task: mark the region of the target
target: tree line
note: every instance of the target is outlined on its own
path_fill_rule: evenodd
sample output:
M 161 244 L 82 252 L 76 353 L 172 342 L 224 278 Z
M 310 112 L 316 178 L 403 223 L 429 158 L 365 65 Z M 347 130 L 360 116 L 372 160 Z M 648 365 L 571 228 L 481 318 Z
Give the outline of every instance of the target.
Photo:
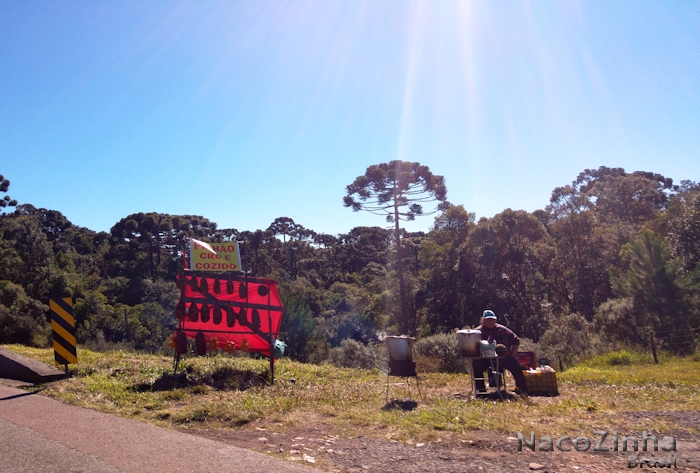
M 477 324 L 482 310 L 490 308 L 519 335 L 561 357 L 583 354 L 598 344 L 610 342 L 648 348 L 653 336 L 658 346 L 681 354 L 695 349 L 700 317 L 700 185 L 688 180 L 675 185 L 671 179 L 658 174 L 603 167 L 582 171 L 571 184 L 555 188 L 546 208 L 532 212 L 507 209 L 493 217 L 478 219 L 463 206 L 448 203 L 445 179 L 418 163 L 394 162 L 373 166 L 347 186 L 343 205 L 357 211 L 370 210 L 383 215 L 391 227 L 357 227 L 338 235 L 321 234 L 297 224 L 291 217 L 278 217 L 265 230 L 222 229 L 203 216 L 137 212 L 120 219 L 107 233 L 76 226 L 57 210 L 48 210 L 9 199 L 9 181 L 0 175 L 3 212 L 0 216 L 0 343 L 48 344 L 51 331 L 47 322 L 48 298 L 73 296 L 79 342 L 97 347 L 121 344 L 145 351 L 164 350 L 175 326 L 173 310 L 179 296 L 174 278 L 183 268 L 182 254 L 190 237 L 212 242 L 240 241 L 245 267 L 253 275 L 277 279 L 287 308 L 283 326 L 292 357 L 308 362 L 328 359 L 331 349 L 350 339 L 365 344 L 375 341 L 380 333 L 407 333 L 423 338 Z M 434 220 L 429 232 L 406 232 L 399 221 L 432 214 Z

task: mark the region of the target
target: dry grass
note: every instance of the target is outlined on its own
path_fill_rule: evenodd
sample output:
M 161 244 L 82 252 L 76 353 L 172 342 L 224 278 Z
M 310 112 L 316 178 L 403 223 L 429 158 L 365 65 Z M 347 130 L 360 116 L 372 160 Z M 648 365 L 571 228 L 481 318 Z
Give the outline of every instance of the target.
M 260 385 L 269 365 L 263 360 L 224 356 L 186 359 L 183 365 L 190 377 L 190 384 L 179 387 L 171 383 L 172 358 L 123 352 L 95 353 L 84 349 L 79 351 L 80 363 L 71 366 L 73 377 L 45 386 L 42 393 L 72 404 L 163 425 L 191 428 L 240 426 L 251 421 L 298 423 L 312 415 L 324 417 L 341 432 L 380 436 L 400 440 L 430 440 L 448 435 L 461 435 L 477 430 L 491 430 L 502 433 L 546 431 L 548 435 L 578 434 L 595 430 L 639 431 L 650 428 L 626 413 L 645 411 L 700 411 L 700 361 L 696 358 L 666 358 L 658 365 L 633 360 L 630 364 L 610 364 L 602 357 L 558 375 L 561 396 L 549 398 L 537 397 L 515 402 L 468 401 L 469 381 L 465 374 L 426 373 L 421 375 L 422 402 L 412 383 L 411 395 L 420 402 L 415 410 L 384 409 L 387 376 L 377 370 L 358 370 L 303 364 L 284 359 L 276 364 L 276 382 L 274 386 Z M 12 345 L 5 347 L 51 364 L 53 351 Z M 692 435 L 698 435 L 691 427 L 677 425 L 670 417 L 654 422 L 658 431 L 682 430 Z M 408 394 L 398 378 L 390 378 L 390 396 L 400 398 Z

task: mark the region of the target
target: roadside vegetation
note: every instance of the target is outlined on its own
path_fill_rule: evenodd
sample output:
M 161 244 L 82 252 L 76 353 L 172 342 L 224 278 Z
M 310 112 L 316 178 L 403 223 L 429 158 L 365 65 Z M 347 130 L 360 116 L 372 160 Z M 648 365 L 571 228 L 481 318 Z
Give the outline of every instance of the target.
M 53 365 L 52 332 L 48 317 L 49 298 L 72 297 L 80 362 L 70 366 L 71 377 L 31 389 L 68 403 L 173 428 L 247 436 L 256 444 L 258 429 L 286 431 L 292 439 L 319 433 L 348 438 L 363 436 L 409 443 L 455 440 L 452 446 L 490 435 L 495 442 L 534 430 L 542 436 L 579 435 L 604 430 L 638 434 L 643 430 L 697 440 L 700 428 L 700 184 L 685 179 L 679 183 L 657 173 L 604 167 L 583 170 L 571 183 L 555 188 L 541 209 L 531 212 L 507 209 L 491 217 L 478 218 L 464 206 L 447 201 L 450 178 L 437 175 L 418 163 L 396 161 L 372 166 L 337 193 L 338 212 L 369 211 L 383 216 L 374 227 L 356 227 L 336 235 L 321 234 L 282 215 L 264 229 L 221 228 L 204 216 L 138 212 L 123 217 L 106 232 L 76 226 L 59 211 L 11 200 L 9 180 L 0 175 L 0 344 Z M 191 237 L 213 243 L 240 241 L 247 273 L 276 280 L 285 309 L 279 336 L 289 348 L 276 366 L 274 386 L 267 385 L 269 362 L 241 352 L 188 356 L 174 373 L 172 339 L 177 322 L 173 312 L 181 297 L 175 279 L 183 270 Z M 521 337 L 520 351 L 532 351 L 557 370 L 560 396 L 498 401 L 469 399 L 470 384 L 454 331 L 475 326 L 486 308 Z M 413 352 L 420 378 L 420 395 L 413 379 L 410 393 L 400 378 L 387 378 L 385 335 L 414 335 Z M 403 222 L 435 214 L 428 232 L 407 232 Z
M 79 363 L 70 366 L 72 377 L 39 387 L 41 393 L 71 404 L 166 426 L 189 429 L 236 428 L 252 423 L 262 428 L 276 425 L 280 428 L 289 428 L 320 418 L 331 425 L 336 435 L 364 435 L 398 440 L 429 441 L 448 436 L 469 437 L 487 429 L 506 436 L 533 430 L 551 435 L 579 434 L 597 429 L 637 432 L 651 428 L 659 432 L 696 436 L 698 426 L 683 422 L 683 411 L 700 411 L 700 354 L 680 357 L 662 353 L 658 365 L 646 353 L 619 351 L 592 358 L 558 375 L 560 397 L 534 397 L 507 402 L 468 399 L 469 381 L 465 373 L 420 372 L 420 396 L 412 379 L 410 396 L 418 405 L 408 411 L 385 401 L 387 378 L 380 369 L 339 368 L 329 364 L 306 364 L 283 358 L 276 365 L 276 384 L 266 385 L 268 362 L 244 356 L 219 355 L 183 359 L 180 373 L 173 375 L 173 358 L 123 351 L 100 353 L 81 348 Z M 8 344 L 9 349 L 51 364 L 53 351 Z M 401 379 L 391 377 L 389 381 L 389 399 L 406 399 L 409 395 Z M 419 357 L 419 366 L 434 366 L 438 364 Z
M 59 211 L 11 200 L 10 179 L 0 178 L 0 343 L 51 347 L 51 329 L 47 319 L 49 298 L 73 297 L 77 343 L 96 351 L 123 350 L 165 355 L 177 321 L 173 313 L 180 296 L 175 281 L 183 266 L 190 237 L 210 242 L 241 241 L 244 265 L 251 275 L 276 279 L 285 307 L 281 336 L 289 348 L 285 355 L 299 362 L 330 363 L 342 367 L 370 367 L 382 334 L 416 336 L 416 349 L 438 361 L 430 369 L 449 373 L 462 369 L 453 353 L 454 330 L 477 325 L 483 310 L 490 309 L 524 340 L 520 348 L 550 359 L 556 369 L 624 347 L 650 354 L 654 348 L 680 356 L 695 352 L 700 333 L 700 185 L 687 179 L 678 183 L 657 173 L 604 167 L 583 170 L 570 184 L 555 188 L 542 209 L 531 212 L 507 209 L 493 216 L 478 218 L 461 204 L 448 202 L 450 176 L 437 175 L 418 163 L 395 161 L 371 166 L 344 189 L 337 189 L 338 212 L 367 211 L 381 214 L 376 226 L 352 228 L 332 236 L 309 229 L 285 215 L 277 218 L 265 229 L 222 228 L 203 216 L 139 212 L 124 216 L 107 232 L 77 227 Z M 421 217 L 434 219 L 428 232 L 407 232 L 403 222 Z

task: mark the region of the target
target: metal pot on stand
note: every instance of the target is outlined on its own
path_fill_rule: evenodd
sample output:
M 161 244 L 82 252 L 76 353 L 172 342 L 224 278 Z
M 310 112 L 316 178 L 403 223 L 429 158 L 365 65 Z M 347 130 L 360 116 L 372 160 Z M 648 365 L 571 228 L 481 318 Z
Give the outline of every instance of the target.
M 480 348 L 481 336 L 481 331 L 477 330 L 457 330 L 459 348 L 461 355 L 467 357 L 477 357 L 481 356 Z
M 387 336 L 385 340 L 388 346 L 390 361 L 397 361 L 412 362 L 412 344 L 415 339 L 416 338 L 403 336 Z

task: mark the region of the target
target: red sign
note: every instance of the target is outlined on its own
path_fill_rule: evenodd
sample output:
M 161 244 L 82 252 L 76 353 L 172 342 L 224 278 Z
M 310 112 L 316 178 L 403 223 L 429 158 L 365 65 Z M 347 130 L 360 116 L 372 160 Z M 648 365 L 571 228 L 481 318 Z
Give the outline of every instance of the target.
M 270 279 L 228 275 L 216 275 L 191 271 L 186 271 L 178 276 L 177 284 L 181 291 L 181 297 L 175 312 L 179 322 L 179 330 L 184 332 L 188 338 L 196 339 L 199 333 L 200 341 L 203 336 L 208 346 L 217 346 L 221 349 L 229 349 L 233 346 L 237 349 L 255 352 L 270 356 L 270 342 L 278 337 L 284 310 L 275 281 Z

